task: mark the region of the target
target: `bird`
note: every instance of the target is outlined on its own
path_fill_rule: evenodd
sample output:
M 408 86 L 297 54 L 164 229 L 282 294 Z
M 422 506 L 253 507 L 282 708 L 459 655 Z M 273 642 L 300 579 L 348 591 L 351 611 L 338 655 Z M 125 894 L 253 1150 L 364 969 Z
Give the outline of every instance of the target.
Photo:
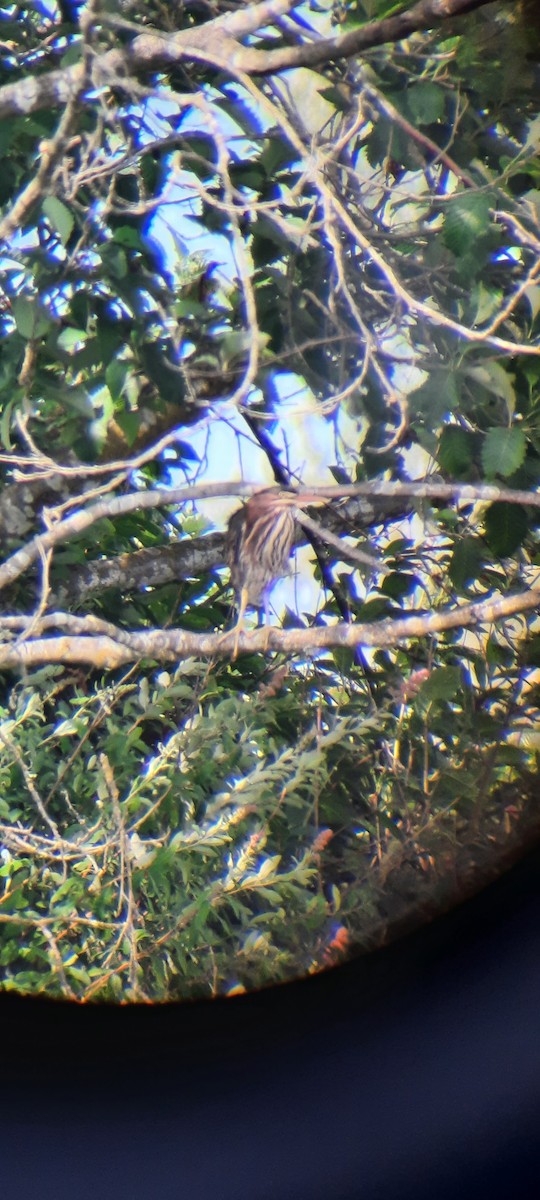
M 274 487 L 256 492 L 243 506 L 235 511 L 229 520 L 226 538 L 226 558 L 230 571 L 230 581 L 235 593 L 238 613 L 235 632 L 233 659 L 237 658 L 239 637 L 243 627 L 245 612 L 248 606 L 264 609 L 266 625 L 269 624 L 269 592 L 275 582 L 287 573 L 288 563 L 294 542 L 296 527 L 296 511 L 307 506 L 324 504 L 325 500 L 312 492 L 297 493 L 286 488 Z

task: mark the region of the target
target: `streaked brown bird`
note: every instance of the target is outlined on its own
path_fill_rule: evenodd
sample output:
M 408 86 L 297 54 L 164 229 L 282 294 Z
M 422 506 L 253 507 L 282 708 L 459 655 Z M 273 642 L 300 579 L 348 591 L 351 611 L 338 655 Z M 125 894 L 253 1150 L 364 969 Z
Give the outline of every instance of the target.
M 287 573 L 289 559 L 294 543 L 296 527 L 295 511 L 311 505 L 320 505 L 326 502 L 320 496 L 307 492 L 296 493 L 286 489 L 270 488 L 256 493 L 239 509 L 233 513 L 229 521 L 226 542 L 226 556 L 238 609 L 235 645 L 232 658 L 237 657 L 239 636 L 243 628 L 245 612 L 248 606 L 264 609 L 266 625 L 269 623 L 269 592 L 274 583 Z

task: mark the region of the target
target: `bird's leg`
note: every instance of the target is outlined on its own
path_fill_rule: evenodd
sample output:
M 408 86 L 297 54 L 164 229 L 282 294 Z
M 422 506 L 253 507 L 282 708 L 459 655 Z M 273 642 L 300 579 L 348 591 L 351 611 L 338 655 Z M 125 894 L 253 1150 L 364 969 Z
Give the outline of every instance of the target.
M 245 613 L 248 606 L 248 592 L 247 588 L 243 588 L 240 593 L 239 598 L 237 621 L 234 630 L 235 636 L 233 652 L 231 656 L 231 661 L 235 661 L 238 655 L 239 641 L 240 634 L 244 631 L 244 623 Z M 262 608 L 258 606 L 258 628 L 262 626 L 264 620 L 264 628 L 266 632 L 267 643 L 271 629 L 269 604 L 267 596 L 265 596 Z M 265 648 L 268 649 L 268 643 Z M 264 612 L 264 619 L 262 615 Z
M 236 622 L 232 630 L 228 630 L 220 636 L 219 641 L 226 641 L 230 638 L 232 633 L 234 633 L 234 640 L 233 651 L 231 657 L 231 661 L 235 661 L 238 655 L 240 634 L 244 631 L 244 621 L 246 610 L 249 604 L 249 596 L 248 589 L 244 587 L 239 593 L 237 615 Z M 265 649 L 268 650 L 268 642 L 271 630 L 270 609 L 269 601 L 267 595 L 265 595 L 262 608 L 258 606 L 258 622 L 259 628 L 263 623 L 261 619 L 262 613 L 264 613 L 264 627 L 266 634 L 266 644 Z
M 243 630 L 245 613 L 248 605 L 248 588 L 242 587 L 239 597 L 238 612 L 235 630 L 235 636 L 233 652 L 231 657 L 231 661 L 235 661 L 238 655 L 239 638 L 240 634 Z
M 269 594 L 265 591 L 263 599 L 264 625 L 266 639 L 265 650 L 268 651 L 269 647 L 269 640 L 271 628 Z
M 245 613 L 248 606 L 248 592 L 246 588 L 242 588 L 238 598 L 237 614 L 235 623 L 232 628 L 227 630 L 218 637 L 218 643 L 226 642 L 230 639 L 232 634 L 234 634 L 234 642 L 233 653 L 230 660 L 234 661 L 237 658 L 239 638 L 240 634 L 243 630 Z

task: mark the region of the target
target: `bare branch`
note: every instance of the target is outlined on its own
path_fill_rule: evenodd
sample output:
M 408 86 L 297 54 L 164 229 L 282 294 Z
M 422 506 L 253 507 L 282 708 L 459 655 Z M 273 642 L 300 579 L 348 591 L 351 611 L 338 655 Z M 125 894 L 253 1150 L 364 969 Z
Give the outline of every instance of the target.
M 83 51 L 82 60 L 79 66 L 79 76 L 77 86 L 72 90 L 54 136 L 50 140 L 42 142 L 40 147 L 41 161 L 37 172 L 14 203 L 10 211 L 0 223 L 0 241 L 7 241 L 15 231 L 23 226 L 31 210 L 47 192 L 57 167 L 65 151 L 66 145 L 76 126 L 78 111 L 83 93 L 89 86 L 91 79 L 92 51 L 87 41 L 97 10 L 98 0 L 89 0 L 81 17 L 81 30 L 83 34 Z
M 0 590 L 12 583 L 48 550 L 83 533 L 104 516 L 111 519 L 124 514 L 163 506 L 168 508 L 198 499 L 228 496 L 250 496 L 261 488 L 260 484 L 223 482 L 170 489 L 156 489 L 107 498 L 79 511 L 60 521 L 45 533 L 38 535 L 18 550 L 0 566 Z M 437 499 L 452 499 L 464 502 L 504 502 L 529 506 L 536 508 L 540 507 L 540 492 L 509 489 L 492 485 L 449 484 L 435 482 L 393 483 L 382 480 L 361 484 L 309 487 L 311 491 L 326 499 L 340 499 L 346 497 L 365 497 L 373 503 L 375 497 Z M 324 530 L 320 534 L 324 541 Z
M 339 623 L 331 626 L 283 630 L 271 627 L 246 632 L 233 629 L 227 637 L 222 634 L 196 634 L 180 630 L 154 630 L 132 633 L 117 629 L 112 637 L 107 633 L 92 635 L 96 618 L 80 618 L 78 628 L 87 623 L 88 635 L 68 635 L 0 645 L 0 666 L 4 668 L 29 667 L 49 663 L 84 663 L 97 669 L 112 669 L 144 658 L 162 662 L 181 661 L 187 658 L 229 657 L 236 653 L 237 643 L 240 653 L 262 653 L 272 650 L 301 655 L 334 647 L 353 648 L 360 646 L 375 648 L 392 647 L 413 640 L 433 636 L 446 631 L 490 624 L 537 607 L 540 603 L 540 581 L 538 586 L 519 592 L 432 612 L 409 615 L 399 619 L 368 623 Z M 53 614 L 58 623 L 66 617 L 68 625 L 74 620 L 67 614 Z M 106 622 L 107 631 L 115 628 Z
M 284 46 L 270 51 L 246 50 L 236 65 L 251 74 L 269 74 L 295 67 L 311 67 L 361 54 L 371 48 L 388 43 L 395 43 L 408 37 L 413 33 L 431 29 L 440 24 L 485 6 L 493 0 L 422 0 L 411 8 L 397 15 L 368 23 L 348 33 L 300 46 Z
M 212 62 L 218 58 L 226 68 L 252 75 L 268 75 L 291 67 L 314 66 L 359 54 L 375 46 L 398 41 L 417 31 L 428 30 L 439 24 L 484 6 L 492 0 L 422 0 L 404 13 L 365 25 L 349 33 L 299 46 L 283 46 L 271 51 L 242 46 L 240 40 L 291 10 L 296 5 L 288 0 L 269 0 L 217 18 L 195 29 L 184 30 L 173 36 L 156 31 L 139 33 L 126 48 L 106 51 L 94 61 L 93 87 L 117 85 L 133 76 L 146 74 L 191 60 Z M 0 119 L 16 113 L 29 113 L 48 107 L 66 106 L 79 96 L 85 80 L 85 65 L 77 64 L 36 77 L 30 76 L 0 89 Z

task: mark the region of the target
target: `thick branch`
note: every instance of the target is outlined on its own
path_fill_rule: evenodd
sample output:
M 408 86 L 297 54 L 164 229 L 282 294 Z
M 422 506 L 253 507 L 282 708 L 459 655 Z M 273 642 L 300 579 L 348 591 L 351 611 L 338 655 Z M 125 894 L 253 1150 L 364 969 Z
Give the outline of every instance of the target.
M 194 538 L 184 538 L 172 544 L 146 548 L 105 559 L 96 559 L 78 566 L 66 584 L 56 590 L 48 603 L 61 605 L 80 601 L 93 593 L 115 588 L 123 592 L 136 591 L 149 586 L 157 587 L 170 582 L 180 583 L 185 580 L 201 577 L 225 562 L 225 534 L 221 531 Z M 369 526 L 405 516 L 410 508 L 400 500 L 396 502 L 382 498 L 374 505 L 365 497 L 349 503 L 345 514 L 340 510 L 331 510 L 325 516 L 325 529 L 302 513 L 295 545 L 304 545 L 309 538 L 302 535 L 303 525 L 324 542 L 339 551 L 340 561 L 356 563 L 374 568 L 385 565 L 343 541 L 343 533 L 358 537 Z
M 77 511 L 52 527 L 49 531 L 35 537 L 17 551 L 0 566 L 0 589 L 11 584 L 47 552 L 56 546 L 80 535 L 102 518 L 112 519 L 126 513 L 163 506 L 170 507 L 198 499 L 233 495 L 248 496 L 261 489 L 260 484 L 238 483 L 213 483 L 170 489 L 156 489 L 103 499 L 84 510 Z M 346 497 L 365 497 L 371 513 L 375 512 L 375 497 L 439 499 L 451 499 L 464 502 L 506 502 L 540 508 L 540 493 L 488 485 L 429 483 L 392 483 L 381 481 L 373 481 L 368 483 L 309 488 L 311 491 L 327 499 L 338 499 Z M 370 516 L 368 520 L 373 521 L 376 517 Z
M 291 67 L 316 66 L 337 59 L 351 57 L 377 45 L 396 42 L 417 31 L 428 30 L 445 21 L 484 6 L 493 0 L 423 0 L 402 14 L 369 23 L 349 33 L 311 43 L 266 50 L 241 45 L 240 40 L 294 7 L 290 0 L 270 0 L 213 20 L 197 28 L 182 31 L 172 37 L 155 31 L 138 34 L 125 48 L 107 51 L 94 61 L 94 87 L 120 85 L 131 77 L 166 69 L 188 60 L 217 62 L 235 72 L 242 71 L 249 75 L 268 75 Z M 29 113 L 48 107 L 66 106 L 79 92 L 84 83 L 84 64 L 75 65 L 40 76 L 31 76 L 0 88 L 0 119 L 18 113 Z
M 53 603 L 77 602 L 93 593 L 113 588 L 119 589 L 123 593 L 140 590 L 144 587 L 156 587 L 171 582 L 179 582 L 204 576 L 218 564 L 223 564 L 225 560 L 225 534 L 213 533 L 194 539 L 185 538 L 171 545 L 146 548 L 130 553 L 123 553 L 109 559 L 96 559 L 78 567 L 68 582 L 55 592 Z
M 270 51 L 246 50 L 242 58 L 235 65 L 249 74 L 270 74 L 296 67 L 314 67 L 339 59 L 345 59 L 362 53 L 371 48 L 388 43 L 395 43 L 417 32 L 428 30 L 452 18 L 460 17 L 493 1 L 489 0 L 423 0 L 405 12 L 382 20 L 370 22 L 354 30 L 336 37 L 296 46 L 283 46 Z
M 355 624 L 341 623 L 330 626 L 291 630 L 268 628 L 239 633 L 234 629 L 228 634 L 197 634 L 180 630 L 158 630 L 128 633 L 94 617 L 74 618 L 69 614 L 50 614 L 42 620 L 42 629 L 55 623 L 79 630 L 87 627 L 89 634 L 64 634 L 58 637 L 38 637 L 34 640 L 9 642 L 0 647 L 0 668 L 28 667 L 48 663 L 84 663 L 99 669 L 110 669 L 145 658 L 161 662 L 180 661 L 190 657 L 207 658 L 234 655 L 237 643 L 240 652 L 252 653 L 272 650 L 301 655 L 334 647 L 392 647 L 408 641 L 435 635 L 448 630 L 490 624 L 536 607 L 540 604 L 540 586 L 525 591 L 423 614 L 415 614 L 395 620 Z M 4 623 L 8 629 L 16 618 Z

